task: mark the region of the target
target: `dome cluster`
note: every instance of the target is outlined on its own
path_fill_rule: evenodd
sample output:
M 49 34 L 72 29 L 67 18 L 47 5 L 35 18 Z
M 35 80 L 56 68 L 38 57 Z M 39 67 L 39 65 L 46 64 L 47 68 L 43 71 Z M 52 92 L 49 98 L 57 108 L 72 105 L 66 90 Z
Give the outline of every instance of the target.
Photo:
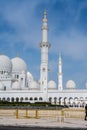
M 3 74 L 8 74 L 12 72 L 20 72 L 18 73 L 25 71 L 23 72 L 27 72 L 27 66 L 23 59 L 22 59 L 18 57 L 16 57 L 11 60 L 10 59 L 10 58 L 5 55 L 0 55 L 0 73 Z
M 5 55 L 0 55 L 0 78 L 1 80 L 5 78 L 4 82 L 0 82 L 0 90 L 4 90 L 4 87 L 7 86 L 8 86 L 9 89 L 9 83 L 8 85 L 5 83 L 5 79 L 6 81 L 7 79 L 10 75 L 10 80 L 12 80 L 12 88 L 13 90 L 17 90 L 26 89 L 27 86 L 27 89 L 33 90 L 37 90 L 39 89 L 39 85 L 38 82 L 34 81 L 34 79 L 31 73 L 29 72 L 27 72 L 27 66 L 24 60 L 18 57 L 16 57 L 10 60 L 10 58 Z M 3 73 L 3 77 L 2 75 Z

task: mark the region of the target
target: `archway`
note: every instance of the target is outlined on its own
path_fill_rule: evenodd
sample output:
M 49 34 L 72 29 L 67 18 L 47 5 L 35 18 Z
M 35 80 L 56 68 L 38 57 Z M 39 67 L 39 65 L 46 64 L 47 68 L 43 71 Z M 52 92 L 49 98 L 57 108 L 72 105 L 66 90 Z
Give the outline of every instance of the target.
M 28 97 L 25 97 L 25 101 L 28 101 Z
M 34 101 L 37 101 L 39 99 L 36 97 L 35 96 Z
M 54 97 L 54 104 L 58 103 L 57 102 L 57 97 Z
M 73 102 L 74 102 L 72 97 L 70 97 L 69 100 L 69 106 L 72 107 L 73 107 Z
M 20 102 L 23 102 L 23 97 L 21 97 L 20 100 Z
M 59 97 L 59 105 L 62 105 L 62 97 Z
M 41 97 L 39 97 L 39 101 L 42 101 L 44 99 Z
M 14 102 L 14 97 L 13 98 L 12 96 L 11 101 Z
M 79 102 L 78 97 L 76 97 L 74 98 L 75 106 L 76 107 L 78 107 L 78 100 Z
M 51 104 L 52 100 L 52 97 L 49 97 L 49 101 Z
M 8 96 L 7 101 L 10 102 L 10 98 Z
M 30 101 L 33 101 L 33 99 L 34 98 L 30 97 Z
M 5 101 L 6 100 L 4 96 L 2 99 L 2 101 Z
M 64 105 L 68 105 L 69 103 L 67 96 L 66 98 L 65 96 L 64 101 Z
M 19 102 L 19 99 L 20 98 L 16 97 L 16 102 Z

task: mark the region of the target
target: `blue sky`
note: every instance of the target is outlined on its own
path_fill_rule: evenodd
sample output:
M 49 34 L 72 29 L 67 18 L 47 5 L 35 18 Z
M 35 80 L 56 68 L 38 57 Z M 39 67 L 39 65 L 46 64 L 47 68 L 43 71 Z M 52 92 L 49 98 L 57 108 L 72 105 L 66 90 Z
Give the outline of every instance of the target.
M 11 58 L 14 58 L 18 53 L 20 57 L 24 59 L 28 66 L 28 70 L 32 73 L 35 79 L 37 80 L 39 79 L 40 57 L 40 51 L 39 44 L 41 41 L 42 34 L 41 33 L 41 28 L 44 8 L 46 8 L 47 12 L 48 21 L 49 27 L 49 42 L 51 43 L 51 47 L 49 50 L 49 67 L 51 71 L 49 73 L 49 80 L 55 80 L 57 84 L 58 59 L 59 52 L 63 53 L 62 54 L 63 66 L 63 85 L 65 88 L 66 81 L 70 79 L 74 80 L 76 82 L 77 88 L 85 88 L 85 85 L 87 81 L 87 0 L 34 0 L 0 0 L 0 53 L 4 52 L 7 55 Z

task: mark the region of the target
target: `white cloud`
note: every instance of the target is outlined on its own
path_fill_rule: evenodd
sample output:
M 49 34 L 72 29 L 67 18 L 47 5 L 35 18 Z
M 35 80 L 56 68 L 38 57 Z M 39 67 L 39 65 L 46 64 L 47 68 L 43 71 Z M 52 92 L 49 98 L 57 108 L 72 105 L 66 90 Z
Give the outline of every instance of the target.
M 39 36 L 40 32 L 39 30 L 41 29 L 38 29 L 39 23 L 34 14 L 35 9 L 37 6 L 38 2 L 34 2 L 33 4 L 32 1 L 30 6 L 29 2 L 23 2 L 20 4 L 14 5 L 16 4 L 9 5 L 4 7 L 4 9 L 0 10 L 3 17 L 5 23 L 7 23 L 10 28 L 14 30 L 14 32 L 6 32 L 2 34 L 1 33 L 2 39 L 6 34 L 6 37 L 5 37 L 8 42 L 9 39 L 9 44 L 16 43 L 21 43 L 21 42 L 25 44 L 25 46 L 36 47 L 39 41 Z
M 53 37 L 54 38 L 50 40 L 52 40 L 52 47 L 51 51 L 54 53 L 58 53 L 58 51 L 63 53 L 65 55 L 70 57 L 75 60 L 82 60 L 86 59 L 87 51 L 87 43 L 86 45 L 87 41 L 87 37 L 84 35 L 80 33 L 75 30 L 69 30 L 69 32 L 65 32 L 57 37 L 58 36 L 55 36 L 51 34 Z

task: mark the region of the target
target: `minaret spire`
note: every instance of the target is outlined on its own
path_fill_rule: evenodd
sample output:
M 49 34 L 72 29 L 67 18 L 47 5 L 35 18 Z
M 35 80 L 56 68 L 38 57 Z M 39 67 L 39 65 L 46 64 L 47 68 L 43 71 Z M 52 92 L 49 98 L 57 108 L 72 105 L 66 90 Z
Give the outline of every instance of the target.
M 45 8 L 44 10 L 44 18 L 46 18 L 47 13 Z
M 62 63 L 61 52 L 59 55 L 58 68 L 59 72 L 58 73 L 58 90 L 61 91 L 63 90 L 62 77 Z
M 44 15 L 43 19 L 42 28 L 41 27 L 42 31 L 42 42 L 44 43 L 45 41 L 45 44 L 48 43 L 48 22 L 47 16 L 46 9 L 44 11 Z M 50 46 L 48 44 L 46 45 Z
M 40 44 L 41 50 L 41 59 L 40 74 L 40 85 L 42 92 L 43 90 L 44 96 L 44 101 L 47 101 L 47 91 L 48 77 L 48 50 L 50 46 L 50 45 L 48 41 L 48 23 L 46 10 L 44 10 L 44 14 L 42 22 L 43 22 L 42 25 L 42 29 L 41 27 L 42 33 L 42 40 Z

